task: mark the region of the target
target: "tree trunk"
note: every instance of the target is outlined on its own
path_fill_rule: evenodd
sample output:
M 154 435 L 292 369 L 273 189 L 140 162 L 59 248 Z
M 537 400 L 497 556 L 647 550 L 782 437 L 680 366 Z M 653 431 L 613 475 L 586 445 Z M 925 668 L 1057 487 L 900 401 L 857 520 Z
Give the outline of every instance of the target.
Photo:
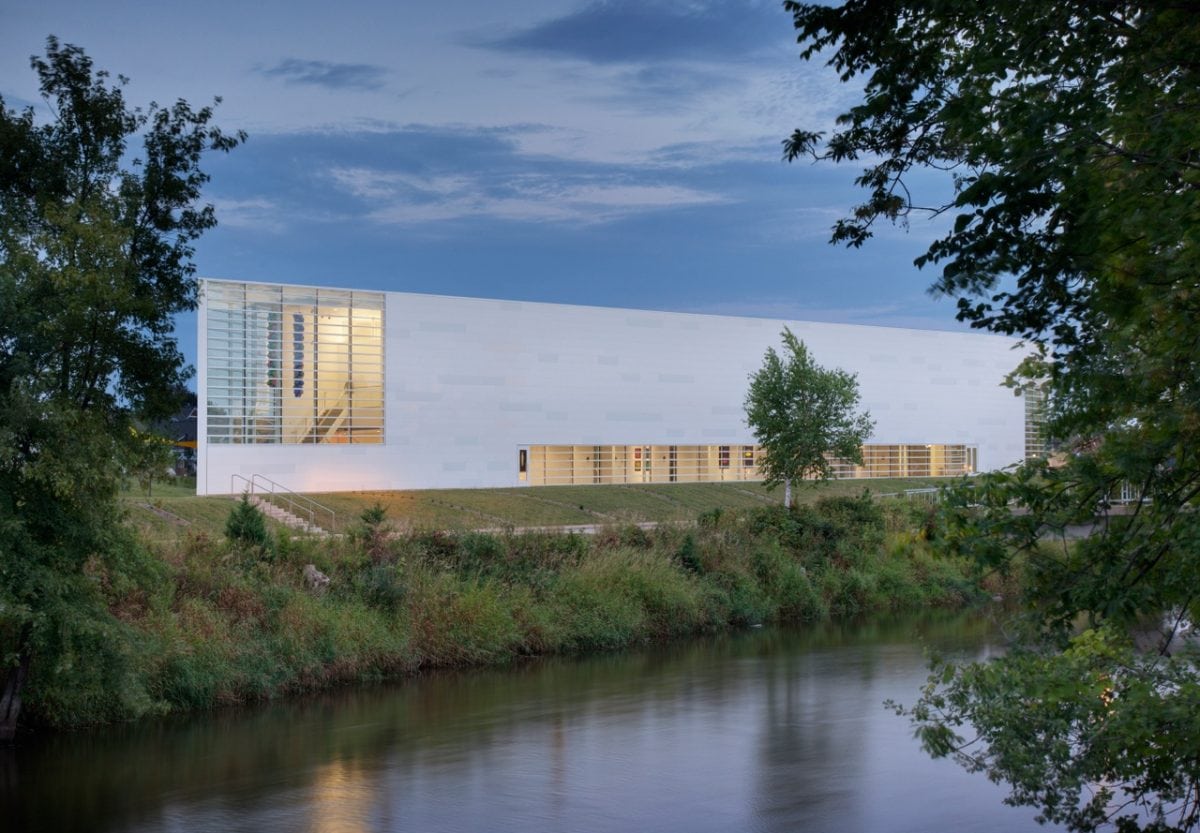
M 0 691 L 0 743 L 11 742 L 15 736 L 21 705 L 21 690 L 27 677 L 29 665 L 29 657 L 27 652 L 21 654 L 20 658 L 16 666 L 9 667 L 3 677 L 3 687 Z
M 784 482 L 785 487 L 784 496 L 784 502 L 785 508 L 791 508 L 792 502 L 792 483 L 790 478 L 786 478 Z

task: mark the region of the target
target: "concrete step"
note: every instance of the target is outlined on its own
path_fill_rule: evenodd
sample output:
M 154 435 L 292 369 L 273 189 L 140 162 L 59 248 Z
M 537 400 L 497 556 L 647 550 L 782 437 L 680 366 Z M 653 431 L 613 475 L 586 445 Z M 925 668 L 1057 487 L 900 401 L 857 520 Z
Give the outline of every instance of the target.
M 326 530 L 291 512 L 273 503 L 258 495 L 252 495 L 249 501 L 265 515 L 280 523 L 311 535 L 324 536 L 328 534 Z

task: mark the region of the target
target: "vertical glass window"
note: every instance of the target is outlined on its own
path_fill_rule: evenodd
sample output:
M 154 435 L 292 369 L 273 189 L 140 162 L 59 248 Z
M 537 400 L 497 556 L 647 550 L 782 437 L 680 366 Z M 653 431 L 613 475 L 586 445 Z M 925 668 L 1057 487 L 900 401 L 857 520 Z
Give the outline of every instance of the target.
M 753 468 L 755 465 L 755 459 L 754 446 L 742 446 L 742 464 L 744 468 Z
M 1044 434 L 1044 426 L 1046 419 L 1046 398 L 1044 390 L 1039 388 L 1030 388 L 1023 391 L 1025 426 L 1025 459 L 1032 459 L 1047 456 L 1047 446 Z
M 204 286 L 208 322 L 207 335 L 208 440 L 218 443 L 383 443 L 383 294 L 207 281 Z

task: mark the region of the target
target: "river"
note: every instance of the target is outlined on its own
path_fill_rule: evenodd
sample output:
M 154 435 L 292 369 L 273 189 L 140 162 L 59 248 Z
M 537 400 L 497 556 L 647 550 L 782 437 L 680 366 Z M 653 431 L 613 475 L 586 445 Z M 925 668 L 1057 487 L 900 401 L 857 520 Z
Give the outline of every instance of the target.
M 1004 789 L 920 752 L 907 722 L 881 705 L 887 697 L 911 703 L 925 677 L 925 649 L 978 658 L 998 649 L 985 617 L 937 617 L 748 631 L 587 659 L 538 661 L 496 670 L 433 674 L 400 683 L 363 687 L 246 709 L 36 739 L 0 753 L 0 829 L 7 831 L 86 831 L 100 833 L 165 831 L 357 833 L 361 831 L 722 831 L 1039 831 L 1030 809 L 1003 806 Z

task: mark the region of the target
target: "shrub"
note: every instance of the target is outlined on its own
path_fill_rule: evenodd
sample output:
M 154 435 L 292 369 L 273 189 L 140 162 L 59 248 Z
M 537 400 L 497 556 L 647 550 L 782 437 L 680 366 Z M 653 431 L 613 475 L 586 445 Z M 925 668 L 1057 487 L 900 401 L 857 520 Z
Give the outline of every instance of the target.
M 350 537 L 355 543 L 359 544 L 374 563 L 379 564 L 391 560 L 392 553 L 389 548 L 390 527 L 386 522 L 386 508 L 377 502 L 360 513 L 358 526 L 350 531 Z
M 364 526 L 374 529 L 382 526 L 386 519 L 386 508 L 377 501 L 372 506 L 365 509 L 360 513 L 359 519 Z
M 457 553 L 458 566 L 461 571 L 468 574 L 499 576 L 505 574 L 505 548 L 499 538 L 491 534 L 475 532 L 467 532 L 459 538 Z
M 513 604 L 524 598 L 521 593 L 508 593 L 493 581 L 474 578 L 463 580 L 449 573 L 424 572 L 414 577 L 409 614 L 417 661 L 422 665 L 453 666 L 495 662 L 509 659 L 519 651 L 523 634 L 513 613 Z
M 721 573 L 716 576 L 716 585 L 723 597 L 726 620 L 732 625 L 759 625 L 769 620 L 774 612 L 769 600 L 763 592 L 761 586 L 746 572 L 735 570 Z
M 684 539 L 676 553 L 676 559 L 685 570 L 695 574 L 699 574 L 703 572 L 703 567 L 700 560 L 696 543 L 694 537 L 689 534 Z
M 605 550 L 579 565 L 564 572 L 554 586 L 547 601 L 551 609 L 552 639 L 558 649 L 568 651 L 609 650 L 625 646 L 642 636 L 645 626 L 645 613 L 640 600 L 628 591 L 626 571 L 629 565 L 628 552 L 619 550 Z
M 820 577 L 824 596 L 828 601 L 830 613 L 839 616 L 853 616 L 870 609 L 877 579 L 875 575 L 853 567 L 845 570 L 826 569 Z
M 436 530 L 414 534 L 410 541 L 424 558 L 432 563 L 453 566 L 457 559 L 459 543 L 458 538 L 454 533 L 442 530 Z
M 226 521 L 225 532 L 228 539 L 239 544 L 255 547 L 265 550 L 269 548 L 271 541 L 262 512 L 250 502 L 249 493 L 243 493 L 240 500 L 231 510 Z
M 374 565 L 356 574 L 353 584 L 354 595 L 362 599 L 366 604 L 393 615 L 400 610 L 405 600 L 407 588 L 399 571 L 394 565 Z

